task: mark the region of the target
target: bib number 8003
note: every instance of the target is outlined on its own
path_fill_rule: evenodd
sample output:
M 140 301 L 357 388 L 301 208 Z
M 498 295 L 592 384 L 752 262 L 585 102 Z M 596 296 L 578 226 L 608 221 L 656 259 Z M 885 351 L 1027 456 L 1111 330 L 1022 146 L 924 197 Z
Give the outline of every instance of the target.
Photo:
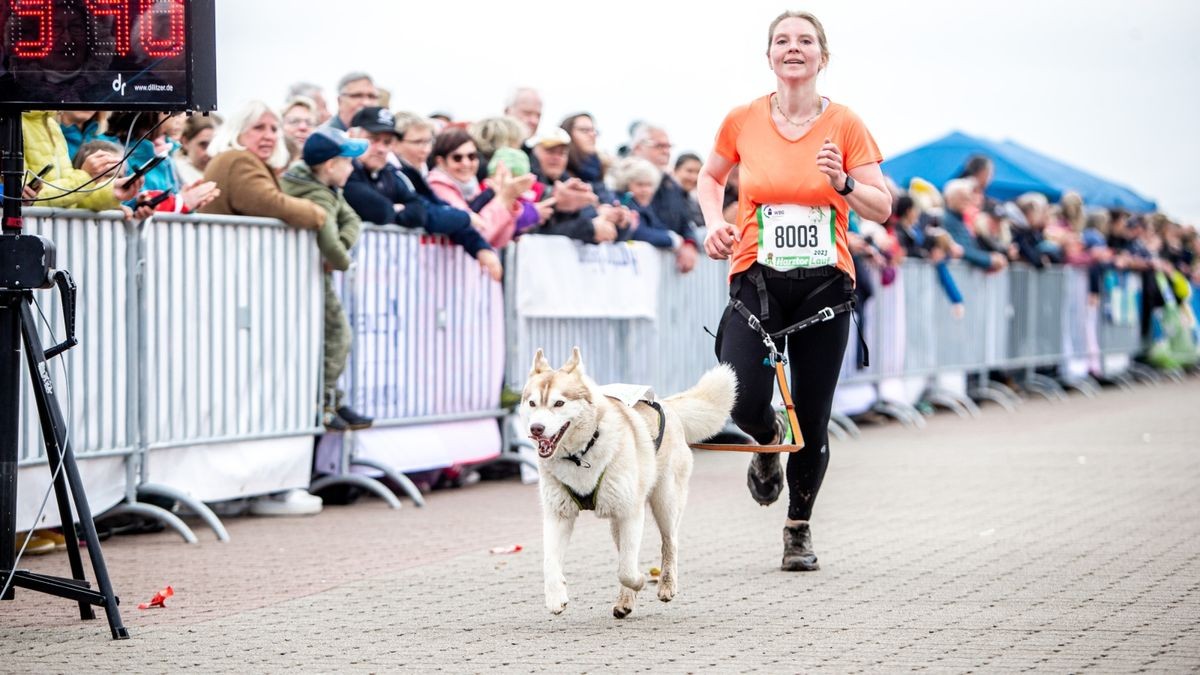
M 775 244 L 777 248 L 814 247 L 818 245 L 818 225 L 783 225 L 775 228 Z

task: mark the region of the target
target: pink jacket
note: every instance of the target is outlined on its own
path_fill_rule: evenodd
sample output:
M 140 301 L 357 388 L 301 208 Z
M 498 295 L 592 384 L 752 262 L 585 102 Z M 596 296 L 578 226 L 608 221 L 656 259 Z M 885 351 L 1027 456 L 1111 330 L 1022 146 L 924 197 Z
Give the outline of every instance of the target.
M 478 214 L 485 223 L 481 233 L 491 246 L 497 250 L 505 246 L 513 239 L 517 215 L 521 212 L 520 204 L 514 203 L 511 208 L 505 208 L 497 198 L 493 198 Z M 446 173 L 439 169 L 432 169 L 427 178 L 428 183 L 435 194 L 450 205 L 463 210 L 472 211 L 455 181 Z

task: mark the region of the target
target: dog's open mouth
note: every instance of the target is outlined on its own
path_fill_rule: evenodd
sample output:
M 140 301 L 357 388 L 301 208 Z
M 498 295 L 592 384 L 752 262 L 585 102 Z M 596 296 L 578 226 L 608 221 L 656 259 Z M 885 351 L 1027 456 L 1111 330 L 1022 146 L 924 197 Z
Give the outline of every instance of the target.
M 553 453 L 558 443 L 561 439 L 569 426 L 569 421 L 562 426 L 558 432 L 551 436 L 531 436 L 531 439 L 537 444 L 539 457 L 544 458 L 549 458 Z

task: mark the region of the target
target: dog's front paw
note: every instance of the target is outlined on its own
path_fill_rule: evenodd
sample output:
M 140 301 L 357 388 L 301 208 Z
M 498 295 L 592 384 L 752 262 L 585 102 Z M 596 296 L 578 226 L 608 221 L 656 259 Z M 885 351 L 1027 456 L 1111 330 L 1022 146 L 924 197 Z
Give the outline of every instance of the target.
M 560 584 L 555 587 L 547 587 L 545 594 L 546 608 L 553 614 L 557 615 L 562 613 L 566 608 L 569 600 L 565 586 Z
M 673 575 L 666 573 L 659 579 L 657 594 L 661 602 L 670 602 L 675 596 L 678 591 L 677 584 Z
M 615 618 L 622 619 L 626 617 L 633 611 L 636 600 L 636 593 L 628 588 L 621 587 L 617 601 L 613 607 L 613 615 Z

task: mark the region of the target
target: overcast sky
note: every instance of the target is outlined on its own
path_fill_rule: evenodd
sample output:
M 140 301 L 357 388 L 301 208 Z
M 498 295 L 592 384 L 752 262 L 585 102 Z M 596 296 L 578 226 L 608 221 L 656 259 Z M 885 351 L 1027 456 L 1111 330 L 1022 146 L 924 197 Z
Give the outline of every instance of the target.
M 445 110 L 462 120 L 500 114 L 507 91 L 521 83 L 539 88 L 545 101 L 543 125 L 556 124 L 567 114 L 585 110 L 596 116 L 602 148 L 613 149 L 625 140 L 630 120 L 648 119 L 668 128 L 677 153 L 688 149 L 706 156 L 720 120 L 730 108 L 773 89 L 775 82 L 764 55 L 769 22 L 783 9 L 807 9 L 825 24 L 833 59 L 817 88 L 824 95 L 850 106 L 864 119 L 887 158 L 955 130 L 996 140 L 1010 139 L 1137 190 L 1175 217 L 1200 225 L 1200 187 L 1194 162 L 1200 154 L 1200 3 L 1193 0 L 1007 0 L 1003 2 L 822 0 L 794 5 L 748 0 L 720 3 L 658 1 L 395 2 L 371 1 L 219 0 L 218 5 L 219 104 L 227 111 L 254 97 L 281 104 L 288 83 L 305 78 L 332 89 L 343 72 L 364 69 L 393 94 L 392 107 L 421 113 Z

